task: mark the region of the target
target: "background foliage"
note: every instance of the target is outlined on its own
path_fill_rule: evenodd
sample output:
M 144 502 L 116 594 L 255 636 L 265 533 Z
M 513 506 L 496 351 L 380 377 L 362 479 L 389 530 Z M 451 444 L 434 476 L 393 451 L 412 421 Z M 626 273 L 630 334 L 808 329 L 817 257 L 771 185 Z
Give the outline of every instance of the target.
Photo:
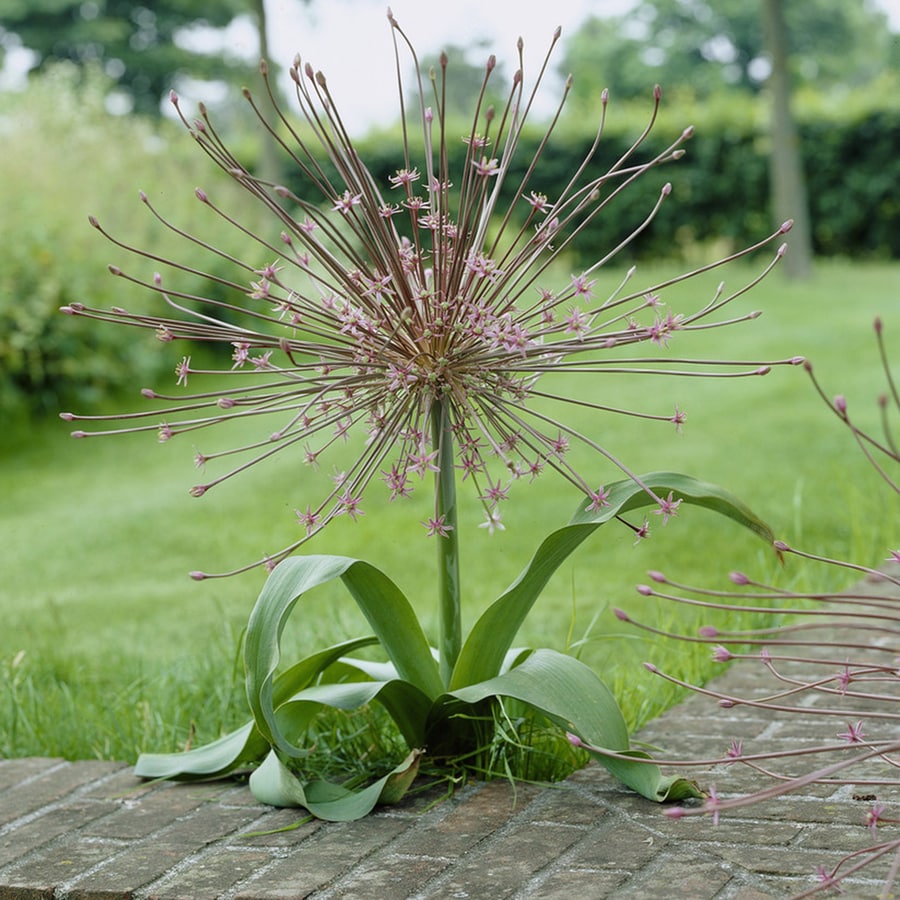
M 152 345 L 123 342 L 120 334 L 59 314 L 61 305 L 90 300 L 104 306 L 131 306 L 144 299 L 137 290 L 123 291 L 123 284 L 107 272 L 109 262 L 125 264 L 128 254 L 113 247 L 88 225 L 88 215 L 94 212 L 107 228 L 133 244 L 151 246 L 159 253 L 181 247 L 183 241 L 164 231 L 138 199 L 141 188 L 184 228 L 202 231 L 223 247 L 239 250 L 234 232 L 214 218 L 195 199 L 193 189 L 198 182 L 228 192 L 233 185 L 210 178 L 210 167 L 176 125 L 133 117 L 109 116 L 103 105 L 110 82 L 94 68 L 76 72 L 72 64 L 60 64 L 33 80 L 26 93 L 0 93 L 0 130 L 6 144 L 0 190 L 0 238 L 5 249 L 0 267 L 0 407 L 7 422 L 6 439 L 10 438 L 13 422 L 31 415 L 54 414 L 71 403 L 92 405 L 171 366 L 171 362 Z

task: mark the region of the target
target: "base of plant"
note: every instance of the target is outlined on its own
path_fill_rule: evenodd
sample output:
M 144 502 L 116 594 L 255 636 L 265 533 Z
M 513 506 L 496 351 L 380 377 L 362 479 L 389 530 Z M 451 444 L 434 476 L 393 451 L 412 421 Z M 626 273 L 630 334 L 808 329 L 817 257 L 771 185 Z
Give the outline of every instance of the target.
M 551 650 L 512 647 L 519 628 L 554 571 L 599 526 L 624 513 L 657 502 L 656 493 L 669 493 L 669 504 L 694 503 L 726 515 L 769 540 L 772 532 L 741 503 L 720 489 L 679 474 L 657 473 L 609 485 L 606 506 L 596 509 L 585 499 L 567 525 L 549 534 L 521 575 L 476 621 L 451 664 L 441 665 L 438 651 L 430 645 L 408 600 L 389 578 L 367 562 L 338 556 L 288 557 L 273 569 L 249 618 L 244 640 L 246 688 L 252 720 L 244 727 L 208 745 L 181 754 L 141 755 L 135 770 L 140 777 L 204 781 L 251 767 L 250 787 L 258 800 L 276 806 L 298 806 L 325 820 L 348 820 L 367 815 L 377 804 L 398 802 L 423 768 L 450 781 L 466 776 L 544 781 L 564 777 L 587 760 L 585 748 L 620 781 L 654 802 L 701 796 L 695 784 L 683 778 L 664 777 L 647 754 L 630 747 L 626 722 L 610 690 L 588 666 L 571 656 Z M 281 664 L 280 638 L 287 620 L 310 590 L 339 578 L 371 626 L 372 634 L 325 648 L 285 668 Z M 376 644 L 384 654 L 384 662 L 359 659 L 353 654 Z

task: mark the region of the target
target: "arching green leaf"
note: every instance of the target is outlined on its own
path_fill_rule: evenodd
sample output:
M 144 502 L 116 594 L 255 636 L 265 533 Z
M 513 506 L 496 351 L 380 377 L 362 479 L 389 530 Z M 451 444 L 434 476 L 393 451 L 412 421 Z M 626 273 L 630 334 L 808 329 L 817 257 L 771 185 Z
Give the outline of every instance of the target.
M 464 644 L 449 686 L 453 690 L 491 678 L 499 672 L 504 657 L 531 608 L 552 575 L 577 547 L 599 527 L 619 515 L 632 510 L 655 505 L 656 501 L 643 486 L 664 497 L 672 492 L 673 498 L 717 512 L 734 520 L 769 542 L 775 540 L 771 529 L 744 504 L 730 493 L 714 485 L 677 473 L 658 472 L 640 476 L 640 484 L 631 478 L 608 485 L 608 505 L 596 511 L 589 509 L 590 501 L 585 498 L 567 525 L 550 534 L 543 542 L 529 564 L 516 580 L 482 615 L 473 627 Z

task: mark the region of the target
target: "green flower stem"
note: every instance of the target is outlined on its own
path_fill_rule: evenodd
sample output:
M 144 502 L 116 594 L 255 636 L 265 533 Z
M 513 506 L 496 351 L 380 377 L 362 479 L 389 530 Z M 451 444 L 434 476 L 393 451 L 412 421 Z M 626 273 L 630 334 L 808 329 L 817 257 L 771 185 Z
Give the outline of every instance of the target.
M 439 635 L 438 642 L 440 675 L 445 686 L 449 685 L 451 676 L 460 652 L 462 637 L 459 566 L 459 551 L 457 521 L 453 438 L 446 406 L 440 401 L 434 401 L 431 410 L 432 444 L 438 451 L 437 463 L 439 470 L 435 476 L 436 506 L 436 516 L 443 519 L 446 536 L 437 535 L 439 582 Z

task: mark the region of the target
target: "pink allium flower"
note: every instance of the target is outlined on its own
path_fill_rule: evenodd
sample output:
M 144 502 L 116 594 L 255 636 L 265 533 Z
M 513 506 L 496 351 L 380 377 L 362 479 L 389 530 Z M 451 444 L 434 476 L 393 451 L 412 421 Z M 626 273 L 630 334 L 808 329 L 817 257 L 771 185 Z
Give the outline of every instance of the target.
M 448 420 L 457 462 L 484 507 L 488 532 L 503 528 L 495 509 L 513 479 L 552 469 L 586 497 L 595 511 L 606 505 L 606 493 L 567 460 L 570 442 L 584 444 L 627 476 L 633 474 L 606 449 L 547 411 L 547 401 L 682 425 L 686 416 L 618 409 L 599 398 L 598 376 L 610 370 L 674 374 L 757 375 L 758 364 L 661 357 L 658 347 L 716 322 L 709 319 L 733 297 L 717 295 L 696 311 L 659 317 L 660 285 L 631 290 L 619 275 L 610 281 L 602 267 L 649 224 L 672 189 L 666 184 L 654 206 L 632 217 L 621 244 L 565 283 L 556 283 L 551 271 L 556 260 L 573 246 L 583 228 L 645 172 L 680 156 L 690 128 L 657 155 L 640 162 L 633 153 L 602 166 L 607 95 L 603 93 L 596 142 L 562 194 L 549 197 L 541 189 L 541 163 L 560 117 L 554 115 L 533 157 L 523 159 L 523 135 L 547 62 L 530 88 L 519 68 L 503 107 L 495 111 L 474 96 L 471 126 L 461 133 L 443 116 L 442 86 L 454 73 L 443 56 L 432 106 L 423 99 L 416 114 L 400 94 L 404 124 L 395 174 L 381 179 L 368 169 L 343 125 L 325 76 L 297 58 L 290 70 L 302 129 L 274 101 L 268 115 L 245 90 L 252 108 L 308 187 L 301 191 L 266 181 L 241 162 L 226 145 L 201 105 L 198 119 L 188 118 L 174 94 L 175 109 L 199 147 L 267 212 L 272 228 L 257 233 L 241 223 L 242 211 L 219 208 L 212 193 L 197 189 L 197 201 L 243 233 L 249 247 L 241 260 L 171 225 L 143 193 L 139 199 L 163 226 L 186 238 L 185 247 L 210 249 L 233 274 L 206 274 L 194 257 L 167 261 L 113 237 L 92 217 L 90 223 L 120 247 L 166 267 L 147 281 L 114 265 L 111 273 L 155 293 L 161 309 L 151 314 L 69 305 L 67 313 L 152 330 L 165 342 L 181 340 L 223 350 L 227 358 L 209 391 L 152 395 L 159 407 L 126 416 L 129 425 L 87 435 L 153 430 L 164 440 L 264 415 L 276 423 L 254 440 L 201 453 L 207 468 L 239 460 L 191 491 L 197 497 L 238 473 L 285 450 L 315 462 L 341 440 L 362 432 L 364 447 L 343 478 L 296 516 L 304 534 L 264 558 L 271 566 L 338 515 L 361 516 L 360 500 L 372 481 L 385 480 L 391 499 L 408 495 L 413 476 L 436 470 L 441 438 L 432 431 L 431 412 L 439 405 Z M 419 97 L 425 97 L 427 82 L 407 37 L 389 13 L 399 71 L 404 47 L 415 65 Z M 186 355 L 177 369 L 179 388 L 200 378 Z M 651 493 L 665 523 L 681 502 Z M 465 164 L 451 172 L 449 148 L 465 145 Z M 576 397 L 571 384 L 590 378 L 591 389 Z M 436 517 L 424 523 L 430 535 L 442 533 Z M 485 68 L 485 90 L 496 66 L 493 58 Z M 216 294 L 196 293 L 213 282 Z M 722 325 L 754 317 L 734 315 Z

